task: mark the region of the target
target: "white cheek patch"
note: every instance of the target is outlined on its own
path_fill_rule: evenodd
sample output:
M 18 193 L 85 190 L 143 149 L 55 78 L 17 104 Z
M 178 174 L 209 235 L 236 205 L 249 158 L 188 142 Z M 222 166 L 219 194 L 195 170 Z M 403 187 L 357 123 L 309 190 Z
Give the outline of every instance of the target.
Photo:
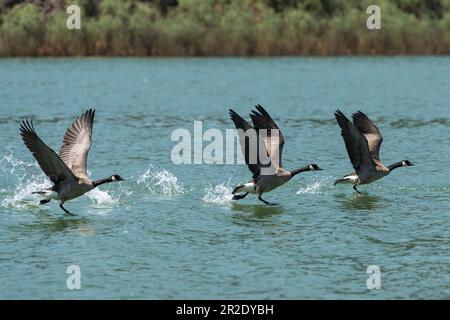
M 116 179 L 113 175 L 112 177 L 112 181 L 116 181 Z
M 407 163 L 404 161 L 402 161 L 402 166 L 407 166 Z
M 311 166 L 310 164 L 309 168 L 312 172 L 313 171 L 315 170 L 312 164 Z

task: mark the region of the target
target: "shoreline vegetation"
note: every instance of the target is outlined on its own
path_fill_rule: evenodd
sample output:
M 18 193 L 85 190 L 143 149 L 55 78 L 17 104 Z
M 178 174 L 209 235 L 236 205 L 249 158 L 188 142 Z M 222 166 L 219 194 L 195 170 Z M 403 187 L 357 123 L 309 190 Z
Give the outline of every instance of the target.
M 329 0 L 123 0 L 5 0 L 0 3 L 0 57 L 33 56 L 262 56 L 327 55 L 450 55 L 450 0 L 351 0 L 345 1 Z M 73 3 L 81 7 L 81 30 L 69 30 L 66 26 L 67 15 L 66 8 Z M 366 13 L 367 7 L 375 3 L 381 7 L 381 30 L 368 30 L 365 22 L 370 15 Z

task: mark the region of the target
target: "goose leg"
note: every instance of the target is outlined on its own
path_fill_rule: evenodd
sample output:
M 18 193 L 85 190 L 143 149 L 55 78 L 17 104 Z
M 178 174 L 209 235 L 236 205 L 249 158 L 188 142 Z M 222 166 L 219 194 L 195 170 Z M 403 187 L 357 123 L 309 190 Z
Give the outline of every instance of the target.
M 260 193 L 258 196 L 258 198 L 259 200 L 268 205 L 276 205 L 276 203 L 271 203 L 263 199 L 262 198 Z
M 48 203 L 52 200 L 48 199 L 43 199 L 42 201 L 41 199 L 39 205 L 43 205 Z
M 361 192 L 358 190 L 356 185 L 354 185 L 353 188 L 359 195 L 366 195 L 366 193 Z
M 75 214 L 73 214 L 63 207 L 64 202 L 61 202 L 60 205 L 59 205 L 62 210 L 66 213 L 70 215 L 75 216 Z
M 243 199 L 249 194 L 247 191 L 247 193 L 240 195 L 234 195 L 232 199 L 233 200 L 238 200 Z

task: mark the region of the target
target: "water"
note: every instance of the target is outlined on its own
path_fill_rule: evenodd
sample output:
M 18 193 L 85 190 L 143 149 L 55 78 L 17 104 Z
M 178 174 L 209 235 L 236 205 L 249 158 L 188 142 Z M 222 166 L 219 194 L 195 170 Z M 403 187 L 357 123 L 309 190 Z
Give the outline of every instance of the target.
M 0 59 L 0 298 L 90 298 L 183 299 L 187 298 L 310 299 L 450 298 L 450 212 L 449 207 L 450 137 L 450 57 L 396 58 L 319 58 L 228 59 Z M 173 165 L 170 160 L 172 130 L 180 128 L 193 129 L 193 120 L 204 120 L 204 128 L 232 129 L 227 113 L 229 106 L 245 116 L 256 103 L 264 105 L 278 122 L 285 136 L 284 167 L 291 169 L 312 162 L 318 163 L 325 171 L 301 174 L 289 183 L 265 196 L 267 201 L 279 202 L 278 206 L 265 206 L 253 196 L 232 204 L 229 193 L 236 184 L 249 180 L 251 175 L 243 165 Z M 87 195 L 65 204 L 77 217 L 68 217 L 53 202 L 45 206 L 37 206 L 39 199 L 29 193 L 50 184 L 20 140 L 18 128 L 22 118 L 33 117 L 38 132 L 49 145 L 58 150 L 65 130 L 77 116 L 90 107 L 97 108 L 93 145 L 89 157 L 89 170 L 94 179 L 117 173 L 126 178 L 125 182 L 105 185 Z M 354 196 L 350 186 L 332 187 L 334 179 L 350 172 L 351 167 L 332 112 L 338 107 L 348 114 L 360 108 L 376 121 L 385 136 L 381 156 L 386 164 L 405 159 L 413 161 L 417 166 L 400 169 L 385 179 L 361 188 L 368 196 Z M 81 290 L 66 289 L 67 267 L 76 264 L 81 268 Z M 371 264 L 381 267 L 381 290 L 368 290 L 366 270 Z

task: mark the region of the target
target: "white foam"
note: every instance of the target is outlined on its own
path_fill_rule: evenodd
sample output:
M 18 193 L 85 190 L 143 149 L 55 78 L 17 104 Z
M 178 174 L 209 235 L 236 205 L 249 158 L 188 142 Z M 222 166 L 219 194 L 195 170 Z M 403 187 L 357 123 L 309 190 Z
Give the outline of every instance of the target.
M 148 191 L 155 195 L 174 196 L 179 195 L 184 193 L 184 188 L 181 183 L 178 182 L 178 178 L 170 172 L 166 170 L 158 171 L 155 170 L 151 167 L 141 176 L 137 179 L 137 184 L 145 186 Z
M 230 203 L 232 199 L 233 195 L 231 194 L 232 190 L 232 188 L 227 184 L 228 185 L 222 184 L 220 184 L 215 186 L 209 185 L 205 187 L 205 194 L 202 199 L 204 202 L 217 204 L 221 204 L 221 205 Z
M 14 190 L 12 195 L 6 197 L 1 201 L 0 206 L 3 207 L 10 207 L 23 208 L 32 203 L 37 205 L 41 197 L 31 193 L 33 192 L 45 189 L 50 187 L 49 182 L 43 177 L 39 177 L 33 176 L 29 179 L 20 179 Z
M 316 181 L 311 184 L 306 185 L 306 186 L 299 189 L 296 193 L 297 195 L 304 194 L 316 194 L 320 193 L 322 186 L 327 182 L 323 181 Z
M 116 205 L 119 201 L 118 197 L 116 198 L 112 196 L 107 192 L 99 189 L 100 188 L 96 188 L 86 194 L 92 202 L 93 201 L 96 205 L 107 206 Z
M 11 188 L 9 185 L 6 189 L 2 189 L 3 198 L 0 203 L 0 207 L 15 208 L 25 208 L 31 205 L 38 205 L 42 197 L 32 192 L 44 190 L 50 187 L 51 183 L 38 166 L 36 162 L 26 162 L 16 159 L 12 152 L 0 159 L 0 170 L 5 179 L 11 181 Z M 111 196 L 108 192 L 97 189 L 86 194 L 95 204 L 103 206 L 110 206 L 118 203 L 120 195 L 125 192 L 120 192 L 118 196 Z

